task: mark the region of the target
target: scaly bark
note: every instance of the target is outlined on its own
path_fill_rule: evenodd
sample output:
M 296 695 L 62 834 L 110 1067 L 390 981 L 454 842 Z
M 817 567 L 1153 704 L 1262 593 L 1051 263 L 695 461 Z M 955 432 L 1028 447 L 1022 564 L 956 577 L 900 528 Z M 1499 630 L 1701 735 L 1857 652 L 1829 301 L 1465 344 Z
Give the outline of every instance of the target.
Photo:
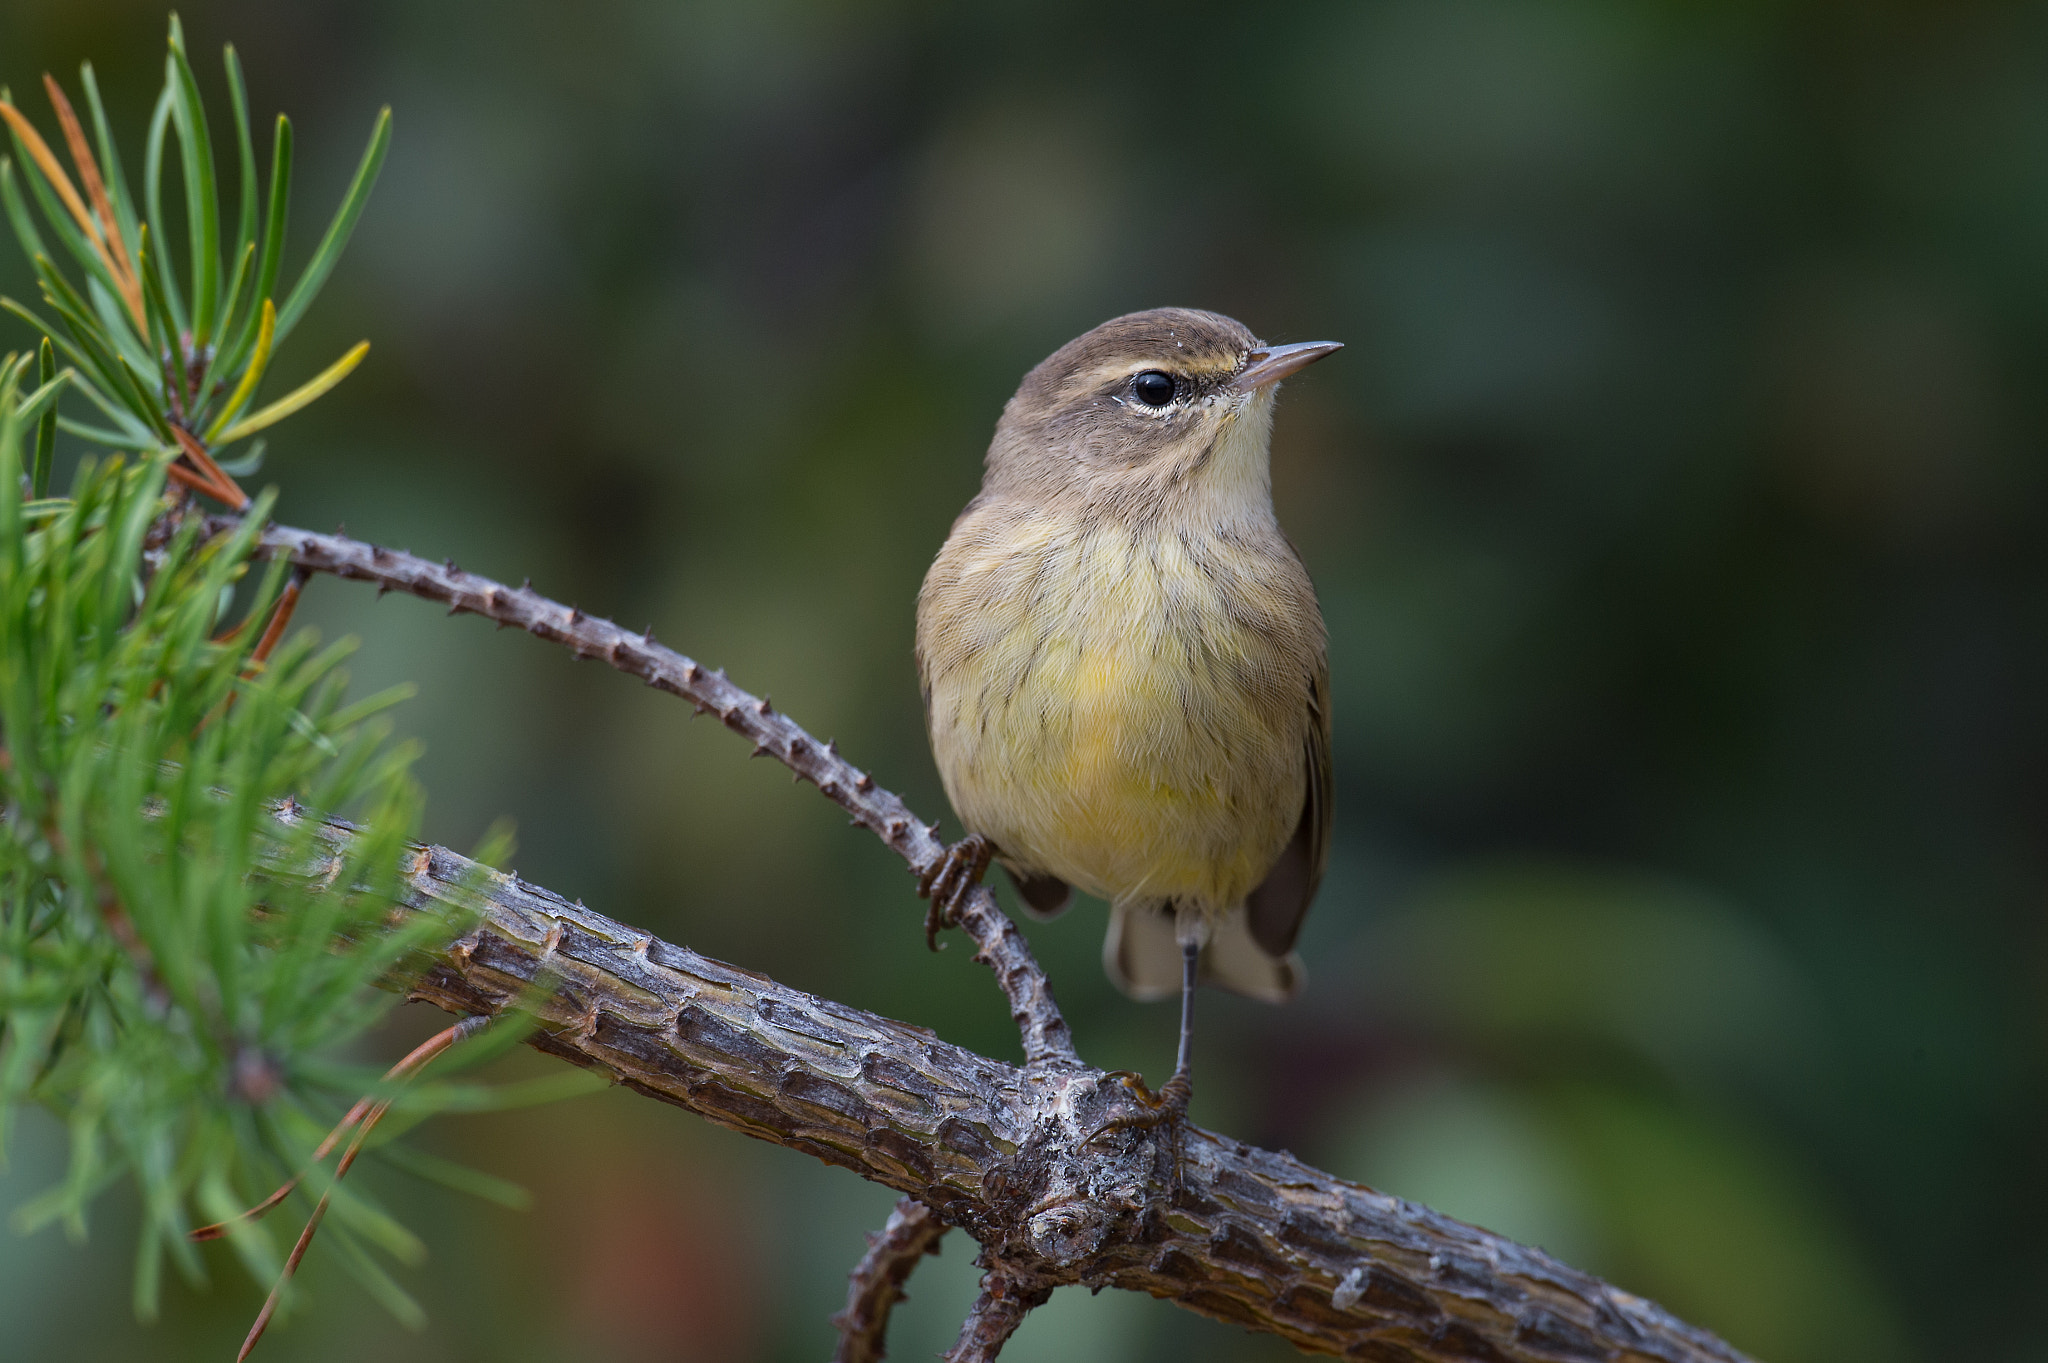
M 867 1251 L 850 1275 L 847 1306 L 831 1320 L 841 1335 L 831 1363 L 878 1363 L 887 1356 L 884 1344 L 890 1314 L 896 1304 L 907 1296 L 903 1286 L 923 1256 L 939 1252 L 940 1243 L 948 1227 L 925 1205 L 908 1196 L 899 1200 L 881 1232 L 871 1235 Z
M 1277 1334 L 1308 1351 L 1406 1363 L 1480 1359 L 1524 1363 L 1747 1363 L 1738 1351 L 1643 1300 L 1495 1234 L 1199 1128 L 1134 1128 L 1093 1136 L 1138 1102 L 1119 1076 L 1084 1066 L 1028 946 L 984 888 L 965 898 L 960 920 L 1006 993 L 1025 1043 L 1023 1069 L 952 1046 L 928 1031 L 816 997 L 679 947 L 438 847 L 418 848 L 407 871 L 413 905 L 450 904 L 477 915 L 476 925 L 408 982 L 411 996 L 472 1016 L 526 1008 L 541 1020 L 533 1045 L 745 1134 L 797 1149 L 907 1194 L 981 1243 L 985 1285 L 951 1357 L 991 1359 L 1024 1314 L 1060 1285 L 1139 1290 L 1242 1327 Z M 531 592 L 354 540 L 268 526 L 262 551 L 313 569 L 407 591 L 554 640 L 692 701 L 815 784 L 922 873 L 944 854 L 944 844 L 896 797 L 762 700 L 668 648 Z M 327 837 L 348 838 L 347 825 L 326 824 Z
M 920 822 L 903 800 L 841 757 L 832 741 L 819 741 L 761 697 L 755 697 L 712 670 L 654 640 L 651 628 L 638 634 L 536 594 L 526 584 L 516 589 L 458 568 L 451 559 L 440 564 L 338 535 L 324 535 L 272 524 L 261 532 L 257 553 L 288 558 L 297 566 L 408 593 L 449 606 L 449 614 L 474 613 L 568 647 L 580 659 L 597 659 L 691 703 L 698 714 L 710 713 L 752 743 L 755 756 L 771 755 L 840 806 L 899 855 L 920 875 L 937 865 L 947 851 L 934 824 Z M 977 889 L 960 902 L 958 924 L 977 942 L 978 958 L 995 971 L 1021 1032 L 1027 1063 L 1035 1068 L 1079 1065 L 1071 1034 L 1023 938 L 986 889 Z M 207 516 L 203 530 L 209 537 L 234 530 L 242 522 L 235 516 Z
M 1039 1071 L 1003 1064 L 945 1042 L 930 1032 L 811 995 L 657 938 L 439 847 L 423 847 L 406 868 L 411 907 L 445 906 L 476 917 L 474 926 L 403 985 L 411 996 L 467 1016 L 529 1010 L 541 1023 L 530 1044 L 742 1133 L 787 1146 L 908 1194 L 980 1242 L 990 1277 L 958 1348 L 990 1352 L 1045 1291 L 1068 1285 L 1139 1290 L 1246 1328 L 1279 1334 L 1307 1351 L 1411 1362 L 1481 1359 L 1558 1363 L 1743 1363 L 1737 1351 L 1646 1302 L 1517 1243 L 1309 1167 L 1293 1157 L 1187 1127 L 1177 1172 L 1170 1130 L 1133 1130 L 1092 1142 L 1090 1135 L 1136 1102 L 1119 1075 L 1077 1065 Z M 337 843 L 353 833 L 332 822 L 323 833 Z

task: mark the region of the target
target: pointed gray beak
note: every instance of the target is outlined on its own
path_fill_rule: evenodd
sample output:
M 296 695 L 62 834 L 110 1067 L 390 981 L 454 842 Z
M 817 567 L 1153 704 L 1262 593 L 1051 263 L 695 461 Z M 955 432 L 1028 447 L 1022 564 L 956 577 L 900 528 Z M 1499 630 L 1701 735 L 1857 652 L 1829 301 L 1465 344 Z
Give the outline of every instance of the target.
M 1233 384 L 1239 391 L 1248 393 L 1256 389 L 1276 382 L 1343 347 L 1339 342 L 1304 342 L 1286 345 L 1261 347 L 1248 352 L 1246 366 L 1233 380 Z

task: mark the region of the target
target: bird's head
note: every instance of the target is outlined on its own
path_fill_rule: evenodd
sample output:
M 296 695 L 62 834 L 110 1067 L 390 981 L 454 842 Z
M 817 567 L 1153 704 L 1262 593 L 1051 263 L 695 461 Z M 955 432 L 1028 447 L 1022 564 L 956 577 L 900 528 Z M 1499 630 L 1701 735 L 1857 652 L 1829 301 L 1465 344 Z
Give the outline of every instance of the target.
M 1122 516 L 1139 518 L 1202 502 L 1219 517 L 1238 511 L 1270 513 L 1268 446 L 1274 390 L 1283 377 L 1342 347 L 1333 341 L 1268 346 L 1231 317 L 1192 309 L 1162 308 L 1116 317 L 1066 344 L 1030 372 L 1005 408 L 989 452 L 986 491 L 1086 505 Z

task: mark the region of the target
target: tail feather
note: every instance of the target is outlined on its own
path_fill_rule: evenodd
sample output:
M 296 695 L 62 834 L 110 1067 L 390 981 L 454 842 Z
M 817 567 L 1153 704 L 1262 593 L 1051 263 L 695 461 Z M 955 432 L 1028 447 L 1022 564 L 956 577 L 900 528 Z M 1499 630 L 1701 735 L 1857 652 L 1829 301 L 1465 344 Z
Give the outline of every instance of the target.
M 1201 958 L 1199 980 L 1240 995 L 1275 1004 L 1291 1001 L 1305 981 L 1305 971 L 1297 954 L 1291 951 L 1278 957 L 1270 954 L 1254 940 L 1245 908 L 1237 907 L 1216 922 Z
M 1103 949 L 1104 968 L 1114 983 L 1129 996 L 1144 1002 L 1177 996 L 1181 982 L 1182 959 L 1171 915 L 1157 907 L 1114 903 Z
M 1177 996 L 1181 980 L 1181 950 L 1176 937 L 1174 916 L 1169 909 L 1146 905 L 1114 904 L 1103 948 L 1105 971 L 1124 993 L 1143 1002 Z M 1199 962 L 1199 981 L 1269 1003 L 1283 1003 L 1297 995 L 1306 974 L 1296 953 L 1275 957 L 1264 951 L 1253 938 L 1245 911 L 1241 905 L 1214 922 Z

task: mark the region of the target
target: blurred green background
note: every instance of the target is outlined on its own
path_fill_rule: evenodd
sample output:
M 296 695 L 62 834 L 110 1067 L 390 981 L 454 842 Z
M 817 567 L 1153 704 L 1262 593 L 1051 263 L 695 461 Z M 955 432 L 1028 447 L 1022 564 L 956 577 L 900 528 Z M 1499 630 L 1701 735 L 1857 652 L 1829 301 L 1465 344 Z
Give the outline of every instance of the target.
M 951 827 L 922 736 L 910 650 L 913 596 L 1020 374 L 1061 342 L 1115 313 L 1169 302 L 1224 310 L 1273 340 L 1342 339 L 1350 349 L 1288 384 L 1274 442 L 1276 500 L 1317 581 L 1332 633 L 1339 794 L 1333 867 L 1304 939 L 1311 987 L 1285 1010 L 1204 996 L 1196 1120 L 1552 1249 L 1776 1362 L 2045 1359 L 2043 897 L 2048 891 L 2048 488 L 2048 6 L 1986 3 L 1536 3 L 1502 0 L 1147 6 L 630 0 L 299 4 L 201 0 L 182 12 L 211 99 L 223 41 L 239 45 L 259 120 L 285 109 L 300 133 L 299 250 L 337 199 L 379 105 L 396 107 L 394 149 L 355 244 L 268 391 L 278 394 L 366 335 L 365 368 L 271 441 L 282 518 L 447 557 L 639 626 L 758 690 Z M 678 702 L 513 633 L 323 578 L 300 618 L 361 640 L 359 686 L 414 679 L 432 838 L 466 848 L 500 815 L 518 821 L 521 874 L 675 940 L 1005 1057 L 1017 1046 L 994 989 L 961 948 L 927 955 L 909 877 L 875 841 Z M 435 1122 L 419 1139 L 534 1190 L 519 1214 L 369 1170 L 430 1246 L 402 1276 L 431 1314 L 417 1334 L 383 1314 L 316 1243 L 298 1310 L 259 1355 L 274 1360 L 806 1360 L 825 1356 L 845 1274 L 892 1201 L 879 1187 L 618 1092 L 540 1111 Z M 86 1244 L 0 1234 L 0 1357 L 229 1357 L 261 1295 L 221 1256 L 211 1292 L 176 1289 L 157 1327 L 130 1318 L 127 1211 L 111 1194 Z M 93 59 L 133 161 L 160 76 L 164 12 L 138 0 L 16 0 L 0 9 L 0 75 L 49 129 L 35 77 Z M 1286 1346 L 1115 1292 L 1057 1295 L 1004 1355 L 1025 1360 L 1279 1360 Z M 1098 970 L 1099 907 L 1032 930 L 1091 1061 L 1165 1073 L 1173 1013 L 1117 997 Z M 948 1343 L 973 1290 L 972 1246 L 957 1234 L 913 1282 L 891 1353 L 925 1358 Z M 45 1186 L 64 1159 L 61 1132 L 33 1123 L 13 1142 L 0 1207 Z M 382 1040 L 393 1054 L 431 1022 L 401 1013 Z M 10 249 L 0 289 L 30 290 Z

